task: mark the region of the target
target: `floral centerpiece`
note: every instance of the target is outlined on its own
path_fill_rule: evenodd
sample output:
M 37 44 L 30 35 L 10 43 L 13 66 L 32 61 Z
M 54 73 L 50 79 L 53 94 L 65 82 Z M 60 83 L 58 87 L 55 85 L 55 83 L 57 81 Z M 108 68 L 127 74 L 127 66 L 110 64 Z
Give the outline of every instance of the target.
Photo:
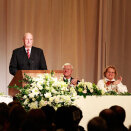
M 26 110 L 34 109 L 39 108 L 40 108 L 43 106 L 47 105 L 47 104 L 52 106 L 56 109 L 61 106 L 68 105 L 72 105 L 74 100 L 77 98 L 77 92 L 76 92 L 74 87 L 67 84 L 60 78 L 59 80 L 51 74 L 45 73 L 45 74 L 37 76 L 38 77 L 31 78 L 29 75 L 28 77 L 25 73 L 25 78 L 22 80 L 27 84 L 23 87 L 19 87 L 15 86 L 14 88 L 16 88 L 21 92 L 17 94 L 16 95 L 16 96 L 18 100 Z
M 95 84 L 93 84 L 90 82 L 84 82 L 83 78 L 82 81 L 78 83 L 79 84 L 75 87 L 78 95 L 85 97 L 88 95 L 102 95 L 103 93 L 103 91 L 99 89 L 98 88 Z

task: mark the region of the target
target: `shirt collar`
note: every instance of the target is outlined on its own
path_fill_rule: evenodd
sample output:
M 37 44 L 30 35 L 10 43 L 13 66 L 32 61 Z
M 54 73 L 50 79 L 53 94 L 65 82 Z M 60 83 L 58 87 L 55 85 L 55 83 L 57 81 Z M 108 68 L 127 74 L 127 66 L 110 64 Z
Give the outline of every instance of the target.
M 110 80 L 105 77 L 105 79 L 104 77 L 105 81 L 115 81 L 115 79 Z
M 29 53 L 31 53 L 31 48 L 29 48 Z M 26 54 L 27 52 L 27 48 L 25 48 Z
M 67 79 L 69 83 L 71 81 L 71 77 L 68 79 L 64 77 L 63 79 L 66 80 Z

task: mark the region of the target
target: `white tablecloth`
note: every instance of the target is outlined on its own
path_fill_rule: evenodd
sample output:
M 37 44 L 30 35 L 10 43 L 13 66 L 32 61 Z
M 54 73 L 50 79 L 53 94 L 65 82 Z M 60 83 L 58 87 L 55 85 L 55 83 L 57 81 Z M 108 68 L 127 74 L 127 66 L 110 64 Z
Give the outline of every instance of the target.
M 6 95 L 2 95 L 2 97 L 0 94 L 0 103 L 3 102 L 5 102 L 7 104 L 13 101 L 13 98 L 10 96 Z
M 109 108 L 110 106 L 117 105 L 121 106 L 125 109 L 126 113 L 126 117 L 124 125 L 125 124 L 128 128 L 130 124 L 131 126 L 131 96 L 88 96 L 85 98 L 81 97 L 75 102 L 78 107 L 82 110 L 83 116 L 82 121 L 81 119 L 80 125 L 82 125 L 85 129 L 86 131 L 87 129 L 87 125 L 88 121 L 94 117 L 99 115 L 100 111 L 106 108 Z M 6 96 L 7 95 L 3 96 L 0 96 L 0 102 L 4 102 L 8 104 L 8 103 L 13 101 L 13 98 L 10 96 Z
M 125 124 L 128 128 L 130 124 L 131 126 L 131 96 L 88 96 L 85 98 L 81 97 L 75 102 L 80 109 L 81 109 L 83 113 L 83 117 L 80 123 L 80 125 L 82 125 L 87 131 L 87 125 L 88 121 L 94 117 L 99 115 L 100 111 L 106 108 L 108 108 L 114 105 L 118 105 L 123 107 L 125 109 L 126 113 L 126 117 L 124 125 Z

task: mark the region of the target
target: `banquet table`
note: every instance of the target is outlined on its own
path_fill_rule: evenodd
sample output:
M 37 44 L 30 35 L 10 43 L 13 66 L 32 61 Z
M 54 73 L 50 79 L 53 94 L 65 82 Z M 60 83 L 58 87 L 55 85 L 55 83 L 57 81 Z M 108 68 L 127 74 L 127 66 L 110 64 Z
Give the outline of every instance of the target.
M 84 127 L 86 131 L 87 131 L 87 125 L 88 121 L 94 117 L 99 115 L 100 111 L 104 109 L 109 108 L 114 105 L 117 105 L 121 106 L 125 109 L 126 113 L 126 118 L 124 123 L 126 127 L 130 127 L 128 126 L 131 125 L 131 96 L 115 96 L 109 95 L 111 96 L 88 96 L 85 98 L 81 96 L 79 99 L 75 101 L 75 104 L 82 110 L 83 116 L 82 120 L 80 121 L 80 125 Z
M 7 104 L 13 101 L 13 97 L 12 97 L 8 95 L 0 95 L 0 103 L 4 102 L 5 103 Z
M 118 105 L 123 107 L 125 109 L 126 113 L 126 118 L 124 123 L 126 127 L 130 127 L 128 126 L 131 125 L 131 96 L 88 96 L 85 98 L 82 96 L 80 96 L 75 102 L 74 104 L 80 108 L 82 110 L 83 116 L 82 120 L 80 121 L 80 125 L 84 127 L 86 131 L 87 131 L 87 125 L 88 121 L 94 117 L 99 115 L 100 111 L 104 109 L 109 108 L 114 105 Z M 13 101 L 13 98 L 12 97 L 7 95 L 2 95 L 4 96 L 0 96 L 0 102 L 4 102 L 8 104 L 8 103 Z

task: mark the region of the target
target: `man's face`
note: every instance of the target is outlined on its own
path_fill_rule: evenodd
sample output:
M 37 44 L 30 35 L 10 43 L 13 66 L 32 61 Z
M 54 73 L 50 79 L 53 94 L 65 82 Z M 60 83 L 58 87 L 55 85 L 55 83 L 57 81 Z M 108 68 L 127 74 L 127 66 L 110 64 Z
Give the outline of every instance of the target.
M 71 77 L 72 71 L 71 65 L 66 65 L 65 67 L 64 65 L 63 71 L 63 75 L 66 77 Z
M 111 68 L 109 68 L 106 73 L 106 78 L 110 80 L 111 80 L 115 78 L 115 70 Z
M 28 33 L 27 33 L 24 38 L 23 40 L 25 48 L 31 48 L 33 43 L 33 38 L 32 34 Z

